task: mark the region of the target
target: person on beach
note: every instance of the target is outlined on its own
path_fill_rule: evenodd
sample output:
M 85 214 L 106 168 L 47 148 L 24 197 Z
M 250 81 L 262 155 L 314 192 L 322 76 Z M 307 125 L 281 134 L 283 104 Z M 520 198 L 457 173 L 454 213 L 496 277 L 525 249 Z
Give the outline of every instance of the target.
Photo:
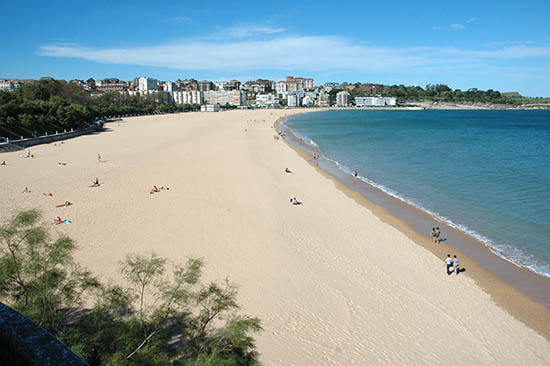
M 299 201 L 296 198 L 296 197 L 290 199 L 290 204 L 293 205 L 300 205 L 303 203 Z
M 54 196 L 53 193 L 49 192 L 51 193 L 43 193 L 44 197 L 45 196 L 53 197 Z
M 455 254 L 453 257 L 453 264 L 454 270 L 457 276 L 459 273 L 459 260 Z
M 453 266 L 453 261 L 450 255 L 451 254 L 448 254 L 446 259 L 445 260 L 447 273 L 449 276 L 452 272 L 452 270 L 450 270 Z
M 440 237 L 441 233 L 439 227 L 436 227 L 436 242 L 439 243 L 440 243 Z
M 356 170 L 354 173 L 354 181 L 356 182 L 358 178 L 358 174 Z
M 287 168 L 285 168 L 285 172 L 288 173 L 292 173 L 292 171 Z
M 98 178 L 96 177 L 95 181 L 91 183 L 93 184 L 90 185 L 90 187 L 99 187 L 100 185 Z
M 5 166 L 6 164 L 5 160 L 3 160 L 1 164 L 0 165 L 1 165 Z
M 432 242 L 436 242 L 436 232 L 435 227 L 433 227 L 431 233 L 431 240 Z
M 30 149 L 27 149 L 26 151 L 27 155 L 26 156 L 27 158 L 31 157 L 31 154 Z
M 99 152 L 97 155 L 98 162 L 101 162 L 101 156 Z
M 21 192 L 24 193 L 31 193 L 31 191 L 27 188 L 29 187 L 25 187 L 24 191 Z

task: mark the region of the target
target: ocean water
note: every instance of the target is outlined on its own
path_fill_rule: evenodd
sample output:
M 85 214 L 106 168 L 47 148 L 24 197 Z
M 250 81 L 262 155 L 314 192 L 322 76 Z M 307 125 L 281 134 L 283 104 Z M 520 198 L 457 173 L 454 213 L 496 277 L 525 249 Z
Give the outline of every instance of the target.
M 405 111 L 347 110 L 294 115 L 285 123 L 297 136 L 318 147 L 326 159 L 331 160 L 345 172 L 351 174 L 356 170 L 361 179 L 481 240 L 497 254 L 517 264 L 550 277 L 550 110 L 524 111 Z

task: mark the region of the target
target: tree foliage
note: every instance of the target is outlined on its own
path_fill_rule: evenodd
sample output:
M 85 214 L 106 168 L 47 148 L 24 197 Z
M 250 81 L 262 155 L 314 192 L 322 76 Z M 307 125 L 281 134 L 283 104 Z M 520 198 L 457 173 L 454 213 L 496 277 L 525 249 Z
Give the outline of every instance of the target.
M 87 271 L 78 268 L 71 257 L 75 246 L 70 238 L 63 236 L 54 241 L 49 240 L 48 229 L 39 223 L 40 215 L 36 209 L 19 213 L 8 223 L 0 227 L 1 240 L 0 267 L 0 296 L 12 306 L 56 335 L 91 365 L 253 365 L 257 363 L 257 354 L 252 334 L 261 330 L 259 319 L 238 314 L 237 287 L 226 279 L 223 283 L 201 283 L 203 261 L 190 257 L 184 265 L 170 263 L 165 259 L 154 255 L 128 255 L 119 265 L 124 283 L 117 285 L 102 285 Z M 95 305 L 88 309 L 82 307 L 82 293 L 94 294 Z
M 192 104 L 181 105 L 167 104 L 163 94 L 149 94 L 142 97 L 138 95 L 132 96 L 127 93 L 110 92 L 99 95 L 92 95 L 77 84 L 49 78 L 43 78 L 36 82 L 23 85 L 13 92 L 0 91 L 0 136 L 12 138 L 37 134 L 61 132 L 66 129 L 88 127 L 96 118 L 121 116 L 194 111 L 199 110 L 201 106 Z
M 61 236 L 54 240 L 50 240 L 47 229 L 39 224 L 40 214 L 37 210 L 30 210 L 19 213 L 8 223 L 0 228 L 1 241 L 0 252 L 0 296 L 5 299 L 16 309 L 54 334 L 59 334 L 65 325 L 64 319 L 64 309 L 80 306 L 85 291 L 99 287 L 99 283 L 89 272 L 78 267 L 73 261 L 72 252 L 75 247 L 74 242 L 66 236 Z

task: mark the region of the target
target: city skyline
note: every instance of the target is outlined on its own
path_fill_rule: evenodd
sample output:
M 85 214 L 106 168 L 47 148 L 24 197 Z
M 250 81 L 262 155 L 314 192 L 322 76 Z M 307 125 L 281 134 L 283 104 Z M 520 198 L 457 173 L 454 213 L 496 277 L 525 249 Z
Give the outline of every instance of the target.
M 4 14 L 8 14 L 1 38 L 5 53 L 0 62 L 0 78 L 37 78 L 48 76 L 60 79 L 100 79 L 112 77 L 129 80 L 138 75 L 149 76 L 162 80 L 191 79 L 216 81 L 236 79 L 243 81 L 260 79 L 283 80 L 288 75 L 306 75 L 315 79 L 317 85 L 327 82 L 353 82 L 408 85 L 445 84 L 454 89 L 476 88 L 483 90 L 517 91 L 526 96 L 550 96 L 550 35 L 545 16 L 550 9 L 550 4 L 543 1 L 532 1 L 518 12 L 511 1 L 463 2 L 453 5 L 429 1 L 414 4 L 396 1 L 389 6 L 384 4 L 350 4 L 347 8 L 331 2 L 302 2 L 288 9 L 279 4 L 252 5 L 236 8 L 221 2 L 211 2 L 208 6 L 170 2 L 159 8 L 146 2 L 118 3 L 96 2 L 89 4 L 43 3 L 31 1 L 24 6 L 12 3 L 0 5 Z

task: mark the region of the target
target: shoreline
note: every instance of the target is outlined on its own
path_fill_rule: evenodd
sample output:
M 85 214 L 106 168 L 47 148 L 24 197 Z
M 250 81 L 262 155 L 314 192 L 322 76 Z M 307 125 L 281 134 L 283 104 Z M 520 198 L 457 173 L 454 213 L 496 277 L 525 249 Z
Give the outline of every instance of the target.
M 193 113 L 129 118 L 109 126 L 109 133 L 81 137 L 63 145 L 41 145 L 34 148 L 35 159 L 20 159 L 17 153 L 8 153 L 0 193 L 0 206 L 6 215 L 23 209 L 39 208 L 45 221 L 58 215 L 71 220 L 71 225 L 52 225 L 52 235 L 66 234 L 78 243 L 74 260 L 106 282 L 117 283 L 123 280 L 117 264 L 129 253 L 144 254 L 153 252 L 175 263 L 182 263 L 190 256 L 205 260 L 204 278 L 207 282 L 228 280 L 239 287 L 238 300 L 243 314 L 261 318 L 263 331 L 254 336 L 262 365 L 282 365 L 443 364 L 452 354 L 464 364 L 545 365 L 550 359 L 550 342 L 538 329 L 510 314 L 469 276 L 446 276 L 442 260 L 412 241 L 414 229 L 407 235 L 394 219 L 361 196 L 311 163 L 307 154 L 278 139 L 273 124 L 287 115 L 306 111 L 239 110 L 220 113 Z M 532 321 L 550 324 L 528 301 L 524 312 L 534 314 Z M 171 190 L 150 194 L 152 184 L 169 186 Z M 89 188 L 89 182 L 99 176 L 100 188 Z M 460 257 L 469 274 L 475 265 Z M 59 209 L 55 204 L 68 200 L 75 204 Z M 289 197 L 296 197 L 303 205 L 289 205 Z M 501 285 L 503 295 L 516 293 Z M 20 193 L 28 185 L 32 194 Z
M 389 224 L 403 233 L 416 244 L 426 249 L 443 261 L 447 253 L 457 251 L 462 263 L 467 270 L 464 274 L 473 279 L 485 292 L 489 294 L 496 304 L 527 325 L 538 332 L 550 341 L 550 279 L 527 268 L 519 266 L 499 256 L 478 239 L 435 218 L 422 210 L 396 198 L 361 180 L 354 182 L 353 178 L 344 173 L 327 160 L 316 164 L 312 161 L 312 152 L 323 153 L 318 147 L 309 144 L 298 137 L 285 123 L 288 118 L 286 117 L 275 122 L 274 127 L 278 132 L 282 126 L 289 138 L 283 137 L 284 141 L 304 159 L 324 176 L 332 180 L 337 188 L 353 199 L 359 204 L 369 209 L 384 222 Z M 421 230 L 436 225 L 441 226 L 450 244 L 433 244 Z M 321 112 L 317 110 L 309 113 Z M 429 225 L 423 226 L 429 221 Z

